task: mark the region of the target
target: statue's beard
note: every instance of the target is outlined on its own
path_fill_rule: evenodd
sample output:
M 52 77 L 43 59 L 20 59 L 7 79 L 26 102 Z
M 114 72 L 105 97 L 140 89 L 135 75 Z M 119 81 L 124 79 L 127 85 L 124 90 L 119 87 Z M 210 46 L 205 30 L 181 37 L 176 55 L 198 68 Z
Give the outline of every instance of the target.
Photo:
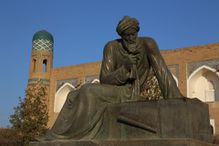
M 124 40 L 123 39 L 123 44 L 125 48 L 128 52 L 132 54 L 136 54 L 137 52 L 137 44 L 138 43 L 134 42 L 131 43 Z

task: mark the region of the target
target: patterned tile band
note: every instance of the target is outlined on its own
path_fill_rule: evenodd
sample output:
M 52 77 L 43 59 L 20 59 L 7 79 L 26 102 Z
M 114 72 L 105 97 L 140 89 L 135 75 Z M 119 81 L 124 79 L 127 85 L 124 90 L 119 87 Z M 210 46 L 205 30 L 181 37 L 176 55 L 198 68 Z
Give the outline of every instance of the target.
M 219 68 L 219 58 L 217 59 L 213 59 L 198 61 L 191 62 L 187 64 L 187 79 L 195 70 L 204 65 L 215 69 L 218 70 Z
M 33 44 L 32 50 L 36 50 L 41 51 L 42 50 L 53 51 L 53 43 L 51 41 L 43 39 L 37 39 L 39 40 L 35 40 L 34 39 Z

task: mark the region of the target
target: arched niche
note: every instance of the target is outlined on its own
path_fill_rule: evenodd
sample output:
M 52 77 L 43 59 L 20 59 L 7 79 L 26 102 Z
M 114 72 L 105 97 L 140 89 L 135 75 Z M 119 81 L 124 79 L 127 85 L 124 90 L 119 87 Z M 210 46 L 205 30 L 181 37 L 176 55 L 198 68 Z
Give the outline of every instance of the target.
M 54 112 L 60 112 L 60 111 L 62 108 L 66 100 L 67 96 L 70 91 L 75 90 L 75 87 L 69 83 L 66 83 L 62 85 L 56 93 L 55 95 L 54 108 Z
M 210 102 L 214 101 L 219 100 L 219 77 L 216 72 L 216 70 L 210 67 L 204 65 L 195 70 L 189 77 L 187 81 L 187 96 L 191 98 L 197 98 L 204 102 Z
M 178 86 L 178 81 L 177 77 L 173 74 L 172 75 L 175 81 L 177 86 Z
M 42 70 L 43 72 L 47 72 L 48 71 L 47 66 L 47 59 L 44 59 L 42 65 Z

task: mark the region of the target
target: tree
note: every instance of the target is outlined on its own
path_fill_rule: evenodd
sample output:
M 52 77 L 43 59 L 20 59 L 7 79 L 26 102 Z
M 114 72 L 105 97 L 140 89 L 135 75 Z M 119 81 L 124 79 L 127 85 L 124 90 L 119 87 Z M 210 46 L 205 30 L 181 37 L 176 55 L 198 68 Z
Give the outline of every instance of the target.
M 11 123 L 13 128 L 19 130 L 19 133 L 22 126 L 22 119 L 23 113 L 24 107 L 23 109 L 24 105 L 24 102 L 20 96 L 19 99 L 19 105 L 16 107 L 14 107 L 14 114 L 10 116 L 10 123 Z
M 46 87 L 47 86 L 43 85 L 42 81 L 38 81 L 37 83 L 33 85 L 29 85 L 26 91 L 26 96 L 23 100 L 19 97 L 19 105 L 13 109 L 15 110 L 15 111 L 13 115 L 10 116 L 10 123 L 12 124 L 12 128 L 16 129 L 23 137 L 23 141 L 25 146 L 26 145 L 32 140 L 36 137 L 45 134 L 46 130 L 47 130 L 48 114 L 47 106 L 46 101 Z

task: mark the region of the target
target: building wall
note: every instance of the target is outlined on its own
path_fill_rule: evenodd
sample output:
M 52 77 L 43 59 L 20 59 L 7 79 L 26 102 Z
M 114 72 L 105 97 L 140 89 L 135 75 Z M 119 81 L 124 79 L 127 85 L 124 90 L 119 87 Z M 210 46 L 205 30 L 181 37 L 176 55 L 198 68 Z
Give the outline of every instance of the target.
M 212 60 L 219 59 L 219 43 L 213 43 L 215 44 L 211 44 L 199 46 L 190 47 L 186 48 L 182 48 L 174 50 L 170 50 L 162 51 L 162 54 L 165 60 L 166 64 L 171 65 L 177 65 L 178 67 L 178 73 L 179 73 L 178 77 L 179 83 L 179 87 L 182 93 L 186 96 L 187 94 L 187 79 L 191 73 L 187 73 L 188 69 L 190 63 L 203 61 L 204 60 Z
M 215 74 L 219 68 L 219 43 L 209 44 L 205 45 L 183 48 L 172 50 L 167 50 L 161 51 L 162 56 L 163 56 L 165 61 L 173 75 L 177 78 L 178 82 L 178 86 L 184 96 L 188 96 L 188 80 L 194 72 L 203 66 L 206 66 L 213 69 Z M 98 78 L 101 62 L 91 62 L 93 63 L 88 63 L 70 66 L 57 68 L 53 68 L 51 71 L 50 79 L 49 102 L 49 113 L 50 117 L 49 126 L 53 124 L 59 112 L 54 112 L 55 104 L 57 99 L 56 95 L 60 96 L 66 93 L 58 94 L 60 88 L 65 88 L 64 92 L 68 92 L 75 87 L 82 83 L 82 84 L 92 79 Z M 215 133 L 219 135 L 219 101 L 211 101 L 213 102 L 208 102 L 209 106 L 210 116 L 213 120 L 215 124 Z M 66 88 L 64 87 L 66 84 Z
M 178 78 L 178 86 L 184 96 L 188 96 L 187 92 L 188 88 L 187 86 L 189 77 L 199 68 L 203 66 L 205 66 L 211 68 L 215 70 L 215 75 L 216 73 L 218 77 L 218 74 L 217 72 L 219 68 L 219 43 L 213 43 L 215 44 L 210 44 L 204 45 L 185 48 L 183 48 L 172 50 L 168 50 L 162 51 L 162 55 L 164 58 L 167 64 L 172 66 L 175 65 L 176 70 L 178 69 L 176 77 Z M 207 102 L 209 106 L 209 110 L 210 118 L 214 120 L 215 126 L 215 134 L 219 134 L 219 100 L 212 102 Z

